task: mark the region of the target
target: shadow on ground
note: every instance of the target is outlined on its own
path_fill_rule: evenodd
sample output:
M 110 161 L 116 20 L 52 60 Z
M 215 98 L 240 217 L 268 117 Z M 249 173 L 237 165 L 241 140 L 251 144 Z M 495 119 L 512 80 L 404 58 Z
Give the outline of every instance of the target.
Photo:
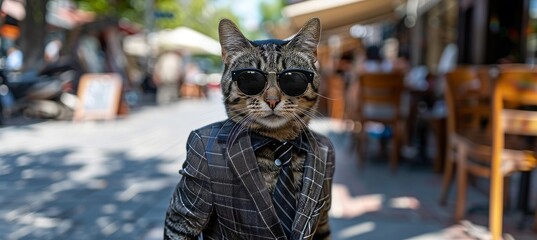
M 368 141 L 367 150 L 367 163 L 365 169 L 359 171 L 356 150 L 352 141 L 354 136 L 350 132 L 329 130 L 324 132 L 331 140 L 336 150 L 336 168 L 332 197 L 331 221 L 333 233 L 333 239 L 338 240 L 351 239 L 355 240 L 384 239 L 418 239 L 422 240 L 453 239 L 484 239 L 477 237 L 472 237 L 467 234 L 468 227 L 454 221 L 453 217 L 455 200 L 455 185 L 452 190 L 447 206 L 441 206 L 438 201 L 442 179 L 442 173 L 434 173 L 431 162 L 413 159 L 401 159 L 400 164 L 396 172 L 390 172 L 387 157 L 378 152 L 378 146 L 374 140 Z M 513 209 L 505 212 L 504 232 L 511 234 L 516 239 L 535 239 L 536 233 L 532 231 L 528 224 L 522 229 L 517 226 L 521 219 L 519 212 Z M 488 202 L 488 194 L 469 186 L 467 202 L 468 209 L 471 210 Z M 487 211 L 467 211 L 466 218 L 480 230 L 486 230 L 479 227 L 488 225 L 487 219 L 488 215 Z M 531 223 L 531 219 L 527 219 L 527 223 Z M 516 180 L 511 183 L 516 184 Z
M 178 180 L 178 175 L 173 176 L 163 171 L 170 163 L 166 160 L 156 158 L 142 159 L 133 158 L 123 152 L 101 152 L 89 149 L 58 149 L 58 150 L 34 153 L 26 152 L 16 152 L 0 155 L 0 217 L 0 239 L 131 239 L 140 238 L 148 228 L 162 224 L 166 208 L 173 188 Z

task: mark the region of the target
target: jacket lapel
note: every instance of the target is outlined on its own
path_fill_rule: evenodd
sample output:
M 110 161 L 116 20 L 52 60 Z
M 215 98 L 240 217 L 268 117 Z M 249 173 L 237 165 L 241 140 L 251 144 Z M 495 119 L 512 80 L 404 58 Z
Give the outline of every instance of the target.
M 277 217 L 275 210 L 272 203 L 272 198 L 267 188 L 261 173 L 259 169 L 255 154 L 251 145 L 250 137 L 245 129 L 235 134 L 232 128 L 236 129 L 236 125 L 229 123 L 224 126 L 218 136 L 218 142 L 226 141 L 223 145 L 228 147 L 227 151 L 224 151 L 226 158 L 228 158 L 232 169 L 239 178 L 251 197 L 263 221 L 273 234 L 275 239 L 285 239 L 285 235 Z M 226 142 L 232 140 L 236 139 L 233 143 Z
M 327 159 L 328 147 L 320 144 L 321 143 L 313 143 L 308 150 L 304 165 L 303 182 L 300 196 L 297 205 L 297 213 L 294 220 L 293 227 L 294 231 L 293 235 L 293 239 L 302 239 L 310 234 L 314 230 L 309 222 L 317 205 L 317 202 L 321 193 L 324 179 L 324 175 L 326 168 L 325 160 Z M 310 137 L 309 137 L 309 139 L 315 139 Z

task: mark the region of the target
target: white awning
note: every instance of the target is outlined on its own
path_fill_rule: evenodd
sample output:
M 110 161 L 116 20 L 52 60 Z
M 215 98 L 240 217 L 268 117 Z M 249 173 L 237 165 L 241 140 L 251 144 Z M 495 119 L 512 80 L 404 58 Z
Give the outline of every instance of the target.
M 199 32 L 187 27 L 177 27 L 179 28 L 162 30 L 154 34 L 150 39 L 150 43 L 155 45 L 162 49 L 182 49 L 188 51 L 193 54 L 205 54 L 220 55 L 221 53 L 220 43 L 216 40 L 209 37 Z
M 124 50 L 128 55 L 146 56 L 152 52 L 150 51 L 183 50 L 191 54 L 203 54 L 220 55 L 221 51 L 219 42 L 201 33 L 187 27 L 180 27 L 173 29 L 167 29 L 156 32 L 149 35 L 148 40 L 149 45 L 147 45 L 145 36 L 140 33 L 125 37 L 123 41 Z
M 327 30 L 358 23 L 371 22 L 373 20 L 378 21 L 395 16 L 395 9 L 407 1 L 403 0 L 312 0 L 286 6 L 283 10 L 283 15 L 289 19 L 291 27 L 298 30 L 306 21 L 314 17 L 320 18 L 323 29 Z
M 25 5 L 25 0 L 4 0 L 2 3 L 1 8 L 1 12 L 11 16 L 19 21 L 21 21 L 25 18 L 26 14 Z

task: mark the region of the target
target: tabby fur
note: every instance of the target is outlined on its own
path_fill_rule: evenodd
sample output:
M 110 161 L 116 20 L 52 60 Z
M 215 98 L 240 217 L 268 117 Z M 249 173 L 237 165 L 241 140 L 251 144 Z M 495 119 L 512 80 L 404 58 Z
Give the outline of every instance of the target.
M 295 138 L 305 129 L 313 114 L 317 104 L 318 96 L 317 91 L 320 81 L 315 65 L 316 59 L 316 50 L 320 35 L 320 24 L 318 19 L 312 19 L 290 40 L 277 40 L 249 41 L 230 20 L 222 20 L 219 27 L 220 41 L 222 48 L 222 57 L 225 66 L 221 82 L 225 105 L 228 117 L 234 121 L 243 125 L 253 131 L 265 136 L 283 141 Z M 231 71 L 242 68 L 256 68 L 266 72 L 280 72 L 286 69 L 295 68 L 308 70 L 316 73 L 313 84 L 310 84 L 305 94 L 298 97 L 291 97 L 284 95 L 278 87 L 274 75 L 269 75 L 269 86 L 263 93 L 257 96 L 249 96 L 241 93 L 231 79 Z M 278 99 L 279 103 L 273 111 L 264 99 Z
M 229 119 L 211 124 L 191 132 L 187 144 L 186 159 L 180 172 L 183 176 L 174 191 L 166 215 L 164 230 L 164 239 L 268 239 L 330 239 L 328 220 L 331 187 L 334 171 L 334 149 L 328 138 L 308 131 L 307 124 L 314 115 L 318 97 L 319 75 L 315 69 L 316 49 L 320 36 L 320 21 L 312 18 L 291 40 L 248 41 L 230 20 L 222 20 L 219 27 L 222 56 L 225 67 L 222 79 L 222 88 L 225 106 Z M 270 146 L 252 145 L 251 140 L 261 138 L 255 135 L 285 141 L 301 137 L 300 148 L 293 148 L 291 163 L 297 191 L 297 206 L 293 226 L 278 225 L 279 221 L 275 208 L 270 201 L 280 170 L 275 164 L 274 153 Z M 268 74 L 269 80 L 265 90 L 257 96 L 248 96 L 241 93 L 231 78 L 231 71 L 244 68 L 256 68 L 266 72 L 279 72 L 293 68 L 308 70 L 315 73 L 315 78 L 302 96 L 287 97 L 278 87 L 274 74 Z M 286 238 L 284 227 L 292 230 L 291 236 Z
M 320 20 L 315 18 L 307 22 L 299 32 L 289 40 L 280 40 L 274 39 L 258 41 L 249 41 L 230 20 L 221 20 L 219 27 L 219 33 L 222 50 L 222 58 L 225 66 L 221 83 L 226 111 L 229 118 L 240 126 L 260 135 L 283 141 L 293 139 L 304 131 L 309 131 L 307 126 L 316 111 L 320 78 L 315 65 L 316 61 L 316 51 L 320 36 Z M 281 72 L 287 69 L 304 69 L 315 73 L 313 84 L 309 85 L 305 93 L 297 97 L 286 96 L 278 87 L 275 75 L 269 74 L 269 84 L 263 93 L 256 96 L 250 96 L 243 94 L 232 80 L 231 71 L 244 68 L 256 68 L 266 72 Z M 261 173 L 269 190 L 273 192 L 277 181 L 280 168 L 274 164 L 274 152 L 266 146 L 256 150 L 256 156 Z M 293 151 L 292 167 L 296 186 L 295 190 L 300 189 L 302 182 L 303 168 L 305 157 L 304 153 Z M 317 228 L 317 232 L 329 232 L 326 211 Z M 278 103 L 274 109 L 271 108 L 268 99 L 275 99 Z M 315 147 L 315 139 L 308 139 L 311 145 Z

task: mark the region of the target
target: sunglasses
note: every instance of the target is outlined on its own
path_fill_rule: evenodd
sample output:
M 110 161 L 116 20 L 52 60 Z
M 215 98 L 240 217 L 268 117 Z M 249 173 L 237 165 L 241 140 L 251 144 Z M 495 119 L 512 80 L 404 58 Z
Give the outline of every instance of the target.
M 261 94 L 266 89 L 269 74 L 276 74 L 278 86 L 285 95 L 296 97 L 304 94 L 307 89 L 309 83 L 313 82 L 314 73 L 310 71 L 299 69 L 291 69 L 285 70 L 280 73 L 272 72 L 264 72 L 258 69 L 240 69 L 232 71 L 232 81 L 236 81 L 238 87 L 241 92 L 247 95 L 253 96 Z

